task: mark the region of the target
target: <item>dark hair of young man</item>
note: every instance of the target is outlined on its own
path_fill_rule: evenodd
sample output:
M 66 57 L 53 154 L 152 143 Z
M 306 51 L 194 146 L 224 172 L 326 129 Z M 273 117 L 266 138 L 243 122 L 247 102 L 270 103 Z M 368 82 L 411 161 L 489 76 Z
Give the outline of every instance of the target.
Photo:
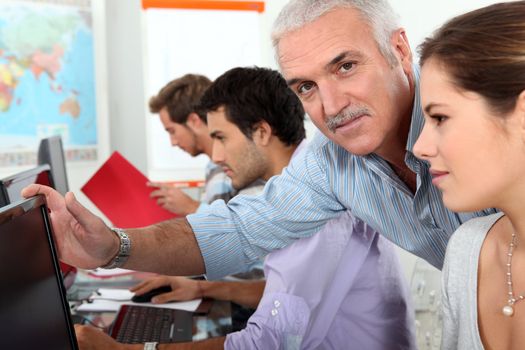
M 252 67 L 248 68 L 235 68 L 228 71 L 215 80 L 202 97 L 199 110 L 207 112 L 216 110 L 224 105 L 227 120 L 235 124 L 247 138 L 252 139 L 252 133 L 260 122 L 265 121 L 271 126 L 272 132 L 282 142 L 287 145 L 297 145 L 305 138 L 304 117 L 305 113 L 301 103 L 296 95 L 288 87 L 284 79 L 279 72 L 267 68 Z
M 206 89 L 211 85 L 211 81 L 206 76 L 191 74 L 187 74 L 170 82 L 160 90 L 158 94 L 152 97 L 149 102 L 149 108 L 152 113 L 159 113 L 162 108 L 166 107 L 171 120 L 176 123 L 181 124 L 185 124 L 190 113 L 194 112 L 198 114 L 201 119 L 206 123 L 206 116 L 195 109 L 199 102 L 201 97 Z

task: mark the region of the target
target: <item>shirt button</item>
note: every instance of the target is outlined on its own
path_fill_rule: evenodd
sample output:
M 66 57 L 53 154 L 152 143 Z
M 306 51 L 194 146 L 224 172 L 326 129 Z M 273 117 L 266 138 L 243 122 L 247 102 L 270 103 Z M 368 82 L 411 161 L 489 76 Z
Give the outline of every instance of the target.
M 277 300 L 274 301 L 274 306 L 277 308 L 279 308 L 281 304 L 279 304 L 281 303 Z
M 274 309 L 272 309 L 271 312 L 272 316 L 276 316 L 278 314 L 278 310 Z

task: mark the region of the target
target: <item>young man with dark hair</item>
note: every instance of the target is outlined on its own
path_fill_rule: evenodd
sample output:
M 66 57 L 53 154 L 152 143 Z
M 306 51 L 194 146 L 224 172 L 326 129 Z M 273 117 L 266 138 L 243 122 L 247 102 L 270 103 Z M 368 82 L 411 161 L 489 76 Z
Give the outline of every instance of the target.
M 191 74 L 187 74 L 179 78 L 173 80 L 161 89 L 158 94 L 152 97 L 149 102 L 150 112 L 159 114 L 160 120 L 170 137 L 171 144 L 180 148 L 194 157 L 204 153 L 211 158 L 211 147 L 212 141 L 207 130 L 206 119 L 206 114 L 198 111 L 196 108 L 204 91 L 210 86 L 211 82 L 206 76 Z M 205 171 L 205 190 L 200 202 L 193 199 L 178 188 L 163 183 L 153 182 L 148 185 L 156 188 L 151 195 L 156 198 L 159 205 L 179 215 L 185 215 L 193 213 L 214 200 L 228 194 L 231 190 L 230 182 L 226 175 L 213 162 L 209 162 Z

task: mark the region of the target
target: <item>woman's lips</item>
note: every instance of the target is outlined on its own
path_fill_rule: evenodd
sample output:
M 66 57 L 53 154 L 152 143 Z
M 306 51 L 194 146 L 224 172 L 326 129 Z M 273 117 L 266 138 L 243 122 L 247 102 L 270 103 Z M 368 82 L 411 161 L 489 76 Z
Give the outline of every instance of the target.
M 433 170 L 431 168 L 430 173 L 432 177 L 432 183 L 437 186 L 449 173 L 444 171 L 441 171 Z

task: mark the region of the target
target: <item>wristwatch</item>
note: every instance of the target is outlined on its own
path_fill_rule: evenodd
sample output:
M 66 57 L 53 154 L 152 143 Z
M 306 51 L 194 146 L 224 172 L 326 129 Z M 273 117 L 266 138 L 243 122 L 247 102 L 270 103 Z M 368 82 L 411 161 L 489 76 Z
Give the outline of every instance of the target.
M 157 348 L 158 342 L 146 342 L 144 345 L 144 350 L 157 350 Z
M 119 250 L 115 257 L 107 264 L 100 267 L 106 269 L 110 269 L 119 268 L 123 266 L 129 257 L 131 248 L 131 242 L 127 234 L 123 229 L 117 228 L 110 228 L 118 237 L 120 242 L 119 246 Z

